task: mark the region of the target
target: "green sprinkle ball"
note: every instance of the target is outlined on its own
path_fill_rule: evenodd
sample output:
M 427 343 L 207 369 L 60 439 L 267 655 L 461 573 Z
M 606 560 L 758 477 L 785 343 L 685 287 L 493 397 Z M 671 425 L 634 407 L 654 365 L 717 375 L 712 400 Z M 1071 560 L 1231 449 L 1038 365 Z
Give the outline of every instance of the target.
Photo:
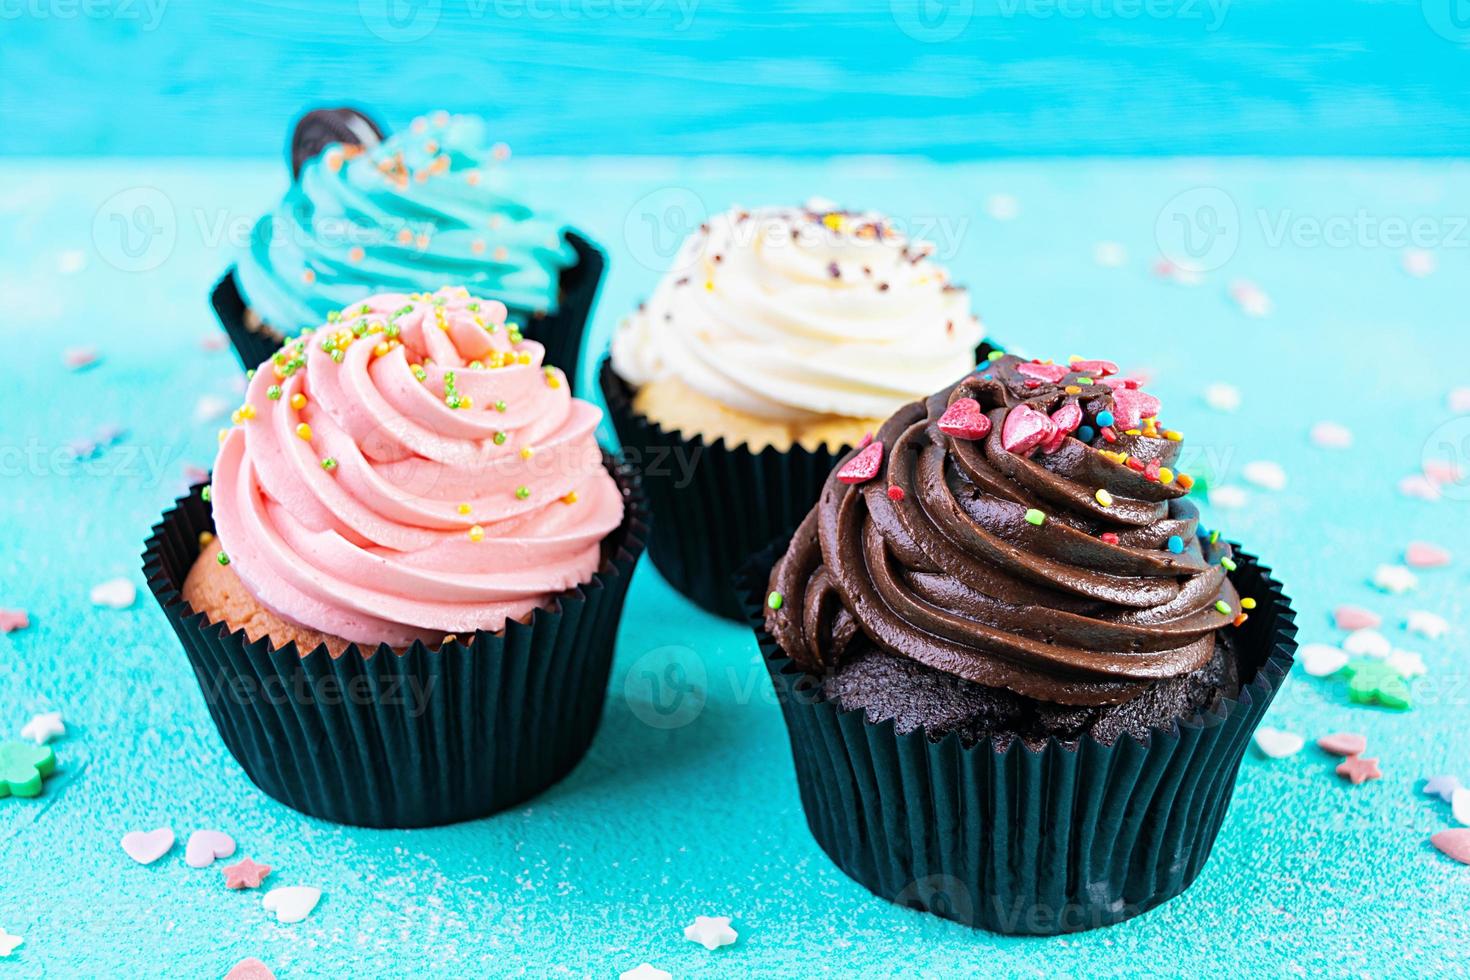
M 784 602 L 784 598 L 779 591 L 771 591 L 768 596 L 767 601 L 767 607 L 774 611 L 780 610 Z
M 1029 523 L 1035 526 L 1041 526 L 1045 520 L 1045 514 L 1038 509 L 1033 508 L 1027 510 L 1025 514 L 1025 520 Z

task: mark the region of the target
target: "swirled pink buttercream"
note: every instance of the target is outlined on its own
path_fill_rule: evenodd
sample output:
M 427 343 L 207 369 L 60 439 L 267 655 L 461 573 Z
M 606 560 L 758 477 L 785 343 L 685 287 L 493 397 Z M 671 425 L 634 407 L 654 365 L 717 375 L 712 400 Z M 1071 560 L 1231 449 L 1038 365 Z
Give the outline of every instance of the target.
M 258 602 L 289 622 L 373 647 L 501 628 L 566 589 L 589 580 L 600 562 L 600 543 L 623 519 L 623 497 L 603 464 L 594 433 L 601 410 L 572 396 L 564 374 L 542 364 L 543 348 L 504 325 L 505 307 L 448 287 L 432 295 L 379 294 L 349 308 L 332 322 L 297 339 L 257 370 L 217 457 L 211 489 L 217 536 L 232 568 Z

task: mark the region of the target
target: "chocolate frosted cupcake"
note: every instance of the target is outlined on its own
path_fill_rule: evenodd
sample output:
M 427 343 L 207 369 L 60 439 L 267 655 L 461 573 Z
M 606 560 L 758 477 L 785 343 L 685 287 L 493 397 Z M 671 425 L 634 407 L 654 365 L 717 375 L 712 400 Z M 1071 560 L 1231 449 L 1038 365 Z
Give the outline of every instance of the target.
M 301 329 L 322 323 L 328 314 L 379 292 L 428 292 L 450 283 L 508 305 L 511 321 L 548 349 L 548 358 L 575 379 L 582 335 L 604 267 L 603 255 L 587 239 L 516 195 L 502 144 L 490 144 L 482 119 L 439 112 L 413 121 L 406 131 L 385 137 L 378 124 L 351 109 L 316 110 L 299 120 L 292 142 L 293 181 L 280 206 L 255 225 L 248 249 L 216 288 L 213 303 L 246 368 L 261 362 Z
M 813 206 L 730 211 L 712 219 L 686 242 L 672 270 L 647 303 L 620 325 L 602 373 L 603 390 L 624 449 L 641 462 L 657 519 L 649 551 L 669 582 L 708 610 L 738 617 L 740 603 L 729 581 L 739 563 L 779 533 L 789 533 L 814 501 L 833 462 L 901 405 L 952 381 L 973 367 L 982 335 L 965 290 L 953 285 L 926 242 L 908 240 L 880 215 Z
M 233 428 L 224 433 L 208 492 L 184 500 L 156 529 L 145 559 L 151 585 L 184 644 L 225 742 L 258 786 L 292 806 L 328 819 L 378 826 L 418 826 L 483 815 L 523 799 L 564 775 L 586 750 L 600 714 L 622 602 L 644 531 L 635 477 L 606 469 L 594 435 L 601 412 L 570 395 L 564 373 L 544 364 L 542 348 L 505 325 L 505 306 L 448 287 L 433 295 L 381 294 L 332 315 L 328 325 L 292 341 L 254 374 Z
M 880 895 L 1003 932 L 1055 933 L 1100 926 L 1145 911 L 1188 887 L 1210 852 L 1248 739 L 1288 668 L 1294 644 L 1289 605 L 1263 567 L 1199 525 L 1187 474 L 1175 471 L 1181 436 L 1158 423 L 1159 402 L 1106 362 L 1038 363 L 1005 356 L 935 396 L 903 408 L 832 474 L 820 499 L 771 570 L 763 609 L 755 580 L 751 607 L 786 714 L 807 818 L 817 839 L 844 870 Z

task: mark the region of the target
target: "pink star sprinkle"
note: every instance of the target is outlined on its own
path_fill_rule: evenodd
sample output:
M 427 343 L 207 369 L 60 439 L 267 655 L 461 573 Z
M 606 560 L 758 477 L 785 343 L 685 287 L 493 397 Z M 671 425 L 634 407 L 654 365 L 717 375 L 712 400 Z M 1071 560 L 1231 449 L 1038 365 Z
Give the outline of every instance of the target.
M 1368 610 L 1349 605 L 1337 606 L 1333 613 L 1335 624 L 1339 630 L 1354 631 L 1364 629 L 1375 629 L 1381 625 L 1382 621 L 1380 616 Z
M 1354 756 L 1346 759 L 1336 767 L 1336 773 L 1349 781 L 1354 785 L 1358 785 L 1364 782 L 1381 778 L 1382 774 L 1377 759 Z
M 242 889 L 259 887 L 264 879 L 272 870 L 271 866 L 260 865 L 247 857 L 234 864 L 223 867 L 226 887 L 230 889 Z
M 27 613 L 21 610 L 0 609 L 0 633 L 8 633 L 29 627 L 30 623 Z

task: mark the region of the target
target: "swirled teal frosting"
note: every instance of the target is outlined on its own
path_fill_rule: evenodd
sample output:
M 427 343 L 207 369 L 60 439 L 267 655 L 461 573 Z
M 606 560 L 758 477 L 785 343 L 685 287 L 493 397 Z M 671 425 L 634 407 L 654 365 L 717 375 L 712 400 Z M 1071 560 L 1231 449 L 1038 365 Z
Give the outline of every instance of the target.
M 559 272 L 578 261 L 560 222 L 510 195 L 504 151 L 488 144 L 482 119 L 439 113 L 415 120 L 408 129 L 367 150 L 333 144 L 305 165 L 278 208 L 260 219 L 252 231 L 248 252 L 237 261 L 236 280 L 243 299 L 267 324 L 287 334 L 323 322 L 329 313 L 379 292 L 431 292 L 445 285 L 463 285 L 476 295 L 498 299 L 521 315 L 557 309 Z

